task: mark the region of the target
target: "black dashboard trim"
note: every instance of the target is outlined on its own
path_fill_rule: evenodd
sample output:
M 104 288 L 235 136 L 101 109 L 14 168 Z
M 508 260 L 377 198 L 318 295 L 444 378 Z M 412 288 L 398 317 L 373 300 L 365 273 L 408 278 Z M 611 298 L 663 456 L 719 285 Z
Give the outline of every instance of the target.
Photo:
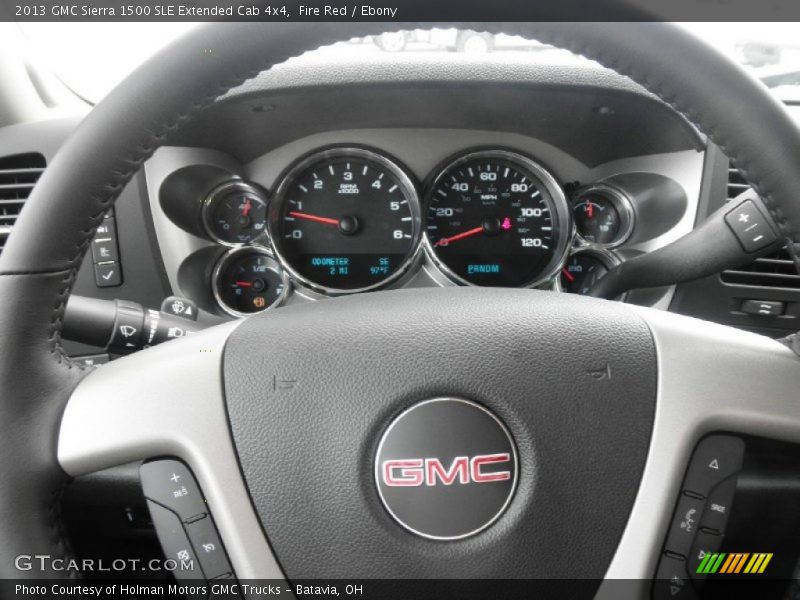
M 347 129 L 419 127 L 428 128 L 474 129 L 477 122 L 493 130 L 523 134 L 557 146 L 590 167 L 627 157 L 692 149 L 703 150 L 706 140 L 679 113 L 625 78 L 597 67 L 549 66 L 513 62 L 513 69 L 497 61 L 461 60 L 442 65 L 405 60 L 390 67 L 385 61 L 361 61 L 352 65 L 336 63 L 329 69 L 290 64 L 281 65 L 221 98 L 169 140 L 172 145 L 212 147 L 238 158 L 243 163 L 282 145 L 314 133 Z

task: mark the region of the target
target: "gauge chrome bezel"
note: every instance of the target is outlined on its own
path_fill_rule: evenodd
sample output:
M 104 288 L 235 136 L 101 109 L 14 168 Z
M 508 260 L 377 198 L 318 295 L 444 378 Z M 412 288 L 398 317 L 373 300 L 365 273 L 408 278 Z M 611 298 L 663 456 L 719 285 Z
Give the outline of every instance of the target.
M 215 232 L 212 220 L 211 213 L 215 205 L 222 199 L 233 191 L 239 190 L 257 197 L 264 203 L 266 213 L 268 214 L 270 204 L 267 190 L 260 188 L 241 179 L 232 179 L 221 184 L 212 189 L 203 200 L 201 208 L 201 219 L 204 231 L 209 238 L 216 243 L 231 248 L 236 248 L 255 243 L 268 235 L 268 225 L 266 216 L 263 230 L 251 240 L 247 242 L 232 242 L 224 240 Z
M 370 148 L 351 145 L 338 145 L 314 151 L 298 160 L 281 176 L 268 211 L 267 226 L 271 247 L 276 259 L 293 280 L 312 290 L 328 296 L 339 296 L 365 292 L 385 288 L 402 277 L 416 261 L 418 255 L 422 230 L 421 208 L 417 186 L 406 168 L 398 161 Z M 412 237 L 408 254 L 401 264 L 387 277 L 371 285 L 353 289 L 336 288 L 319 284 L 298 272 L 280 249 L 280 234 L 278 230 L 283 207 L 288 198 L 288 190 L 298 176 L 313 165 L 328 160 L 344 157 L 353 157 L 373 162 L 391 172 L 395 176 L 407 199 L 412 219 Z
M 555 211 L 554 219 L 558 233 L 558 239 L 554 239 L 553 256 L 536 278 L 519 286 L 519 289 L 535 288 L 557 277 L 563 264 L 573 237 L 573 227 L 571 217 L 571 209 L 564 192 L 554 175 L 545 167 L 528 156 L 512 150 L 496 148 L 475 150 L 459 153 L 455 158 L 448 161 L 437 169 L 437 174 L 426 188 L 424 195 L 426 218 L 432 195 L 446 174 L 460 165 L 476 159 L 501 159 L 516 163 L 520 170 L 527 171 L 539 181 L 550 195 Z M 423 231 L 422 242 L 426 255 L 439 271 L 456 284 L 477 287 L 482 287 L 463 278 L 451 270 L 437 254 L 425 227 Z
M 212 286 L 212 293 L 216 303 L 226 314 L 237 318 L 248 317 L 281 306 L 286 299 L 291 289 L 291 281 L 286 272 L 281 266 L 269 248 L 258 245 L 240 245 L 225 252 L 217 261 L 213 269 L 211 278 Z M 274 263 L 274 267 L 267 267 L 280 276 L 283 284 L 283 291 L 273 303 L 261 310 L 252 312 L 244 312 L 236 310 L 225 303 L 220 292 L 220 280 L 225 269 L 238 257 L 247 254 L 259 254 L 265 256 Z
M 606 183 L 599 182 L 578 189 L 572 194 L 569 206 L 572 219 L 575 224 L 575 238 L 581 246 L 603 249 L 610 249 L 618 247 L 630 239 L 635 226 L 636 214 L 630 197 L 622 190 Z M 574 208 L 582 195 L 593 193 L 599 194 L 610 201 L 620 217 L 620 229 L 612 241 L 604 243 L 599 243 L 586 240 L 579 231 L 573 215 Z
M 601 262 L 606 268 L 610 270 L 618 266 L 624 262 L 624 259 L 611 249 L 597 245 L 586 245 L 574 247 L 569 253 L 561 268 L 565 268 L 570 259 L 577 255 L 586 254 L 595 258 Z M 558 276 L 554 278 L 554 283 L 553 290 L 559 293 L 571 293 L 564 290 L 561 281 L 560 271 Z M 628 292 L 625 292 L 613 300 L 617 301 L 623 301 L 627 298 Z

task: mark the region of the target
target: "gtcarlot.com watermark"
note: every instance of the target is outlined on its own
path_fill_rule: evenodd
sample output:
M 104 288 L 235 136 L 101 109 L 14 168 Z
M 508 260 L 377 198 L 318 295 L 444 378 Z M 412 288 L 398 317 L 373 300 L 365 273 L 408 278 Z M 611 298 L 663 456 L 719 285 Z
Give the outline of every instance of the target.
M 115 573 L 135 571 L 170 572 L 178 570 L 185 571 L 194 571 L 194 561 L 190 558 L 178 560 L 170 559 L 153 559 L 145 561 L 137 558 L 119 558 L 111 560 L 95 559 L 79 559 L 55 558 L 48 555 L 18 555 L 15 559 L 15 567 L 20 571 L 32 571 L 79 572 L 96 572 Z

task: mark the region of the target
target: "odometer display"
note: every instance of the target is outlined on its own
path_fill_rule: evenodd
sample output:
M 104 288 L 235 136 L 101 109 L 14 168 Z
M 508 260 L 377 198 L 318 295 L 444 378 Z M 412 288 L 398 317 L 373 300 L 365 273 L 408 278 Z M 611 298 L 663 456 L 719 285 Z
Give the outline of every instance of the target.
M 428 250 L 442 269 L 457 282 L 483 286 L 522 287 L 539 283 L 555 274 L 568 243 L 568 208 L 563 193 L 553 178 L 545 170 L 529 159 L 515 153 L 497 150 L 471 153 L 452 162 L 436 178 L 428 190 L 425 229 Z
M 306 284 L 322 291 L 335 293 L 365 291 L 386 284 L 404 271 L 415 252 L 420 232 L 420 220 L 418 200 L 413 184 L 401 168 L 387 158 L 361 148 L 338 148 L 313 155 L 302 161 L 285 176 L 278 189 L 269 217 L 269 228 L 276 252 L 292 275 Z

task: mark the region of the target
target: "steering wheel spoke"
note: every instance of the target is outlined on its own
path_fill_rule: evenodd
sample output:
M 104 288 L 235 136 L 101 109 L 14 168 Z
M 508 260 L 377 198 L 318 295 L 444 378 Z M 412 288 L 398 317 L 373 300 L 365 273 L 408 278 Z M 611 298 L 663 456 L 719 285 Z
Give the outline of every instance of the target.
M 650 327 L 655 341 L 658 365 L 658 396 L 650 448 L 640 487 L 628 523 L 600 591 L 600 598 L 618 597 L 619 583 L 613 580 L 639 580 L 643 596 L 649 579 L 653 577 L 693 448 L 704 435 L 713 432 L 728 432 L 800 443 L 800 408 L 797 401 L 797 391 L 800 387 L 800 364 L 796 355 L 779 342 L 751 333 L 670 313 L 647 309 L 638 309 Z
M 61 424 L 58 447 L 59 463 L 69 475 L 78 476 L 129 462 L 165 456 L 178 457 L 191 468 L 209 505 L 237 576 L 244 579 L 282 579 L 282 573 L 268 545 L 242 479 L 228 425 L 222 382 L 222 356 L 227 338 L 238 323 L 215 327 L 107 364 L 87 376 L 74 391 L 67 405 Z

